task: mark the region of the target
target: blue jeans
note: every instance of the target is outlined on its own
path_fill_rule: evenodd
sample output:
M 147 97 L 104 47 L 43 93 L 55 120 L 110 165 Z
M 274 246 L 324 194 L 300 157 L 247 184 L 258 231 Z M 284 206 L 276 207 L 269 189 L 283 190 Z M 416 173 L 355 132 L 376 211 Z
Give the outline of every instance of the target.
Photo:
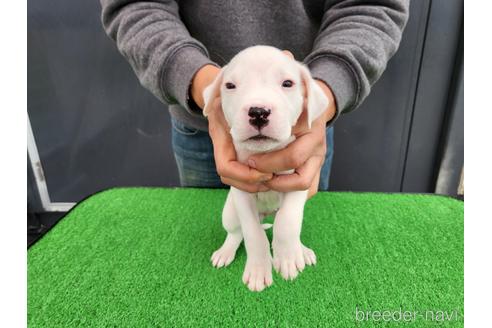
M 179 121 L 172 118 L 172 145 L 177 165 L 179 172 L 180 182 L 183 187 L 197 187 L 220 188 L 226 187 L 221 181 L 217 173 L 214 159 L 212 142 L 207 132 L 188 127 Z M 328 190 L 330 173 L 332 164 L 334 140 L 333 135 L 333 127 L 328 127 L 326 131 L 327 152 L 324 163 L 321 170 L 319 185 L 319 190 Z

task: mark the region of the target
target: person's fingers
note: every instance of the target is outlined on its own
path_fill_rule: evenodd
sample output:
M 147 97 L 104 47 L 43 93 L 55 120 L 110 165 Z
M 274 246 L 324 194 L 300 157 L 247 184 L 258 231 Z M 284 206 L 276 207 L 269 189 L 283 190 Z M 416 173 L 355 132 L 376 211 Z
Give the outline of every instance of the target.
M 210 133 L 213 145 L 214 156 L 217 166 L 222 166 L 226 163 L 230 161 L 236 161 L 236 153 L 233 144 L 232 139 L 228 133 L 223 133 L 217 130 Z
M 238 189 L 251 193 L 261 192 L 265 192 L 270 190 L 268 187 L 261 183 L 257 184 L 246 183 L 232 179 L 224 177 L 221 177 L 221 181 L 225 184 L 231 186 L 233 186 Z
M 217 173 L 221 176 L 240 181 L 244 183 L 257 183 L 267 181 L 273 177 L 273 173 L 264 173 L 241 163 L 236 160 L 236 155 L 232 140 L 226 136 L 221 137 L 216 137 L 213 142 L 214 146 L 214 156 L 216 164 Z
M 236 155 L 232 140 L 232 139 L 224 137 L 220 137 L 213 140 L 214 148 L 214 157 L 215 159 L 217 172 L 220 176 L 240 181 L 246 183 L 257 183 L 267 181 L 273 177 L 273 173 L 264 173 L 241 163 L 236 160 Z
M 311 128 L 309 128 L 307 111 L 305 107 L 307 103 L 304 103 L 303 108 L 304 108 L 295 125 L 292 130 L 292 133 L 297 136 L 302 135 L 310 131 L 316 131 L 316 130 L 325 132 L 326 128 L 326 121 L 327 123 L 326 115 L 321 115 L 315 120 L 311 122 Z
M 316 134 L 312 133 L 307 133 L 294 141 L 285 148 L 277 151 L 263 154 L 258 154 L 251 156 L 248 160 L 248 165 L 262 172 L 273 172 L 271 173 L 286 171 L 292 169 L 296 169 L 303 165 L 309 158 L 313 156 L 317 149 L 323 146 L 323 138 Z
M 217 172 L 219 176 L 228 178 L 250 184 L 264 182 L 272 179 L 273 175 L 272 173 L 264 173 L 250 167 L 239 162 L 235 160 L 222 160 L 219 154 L 219 159 L 216 158 L 216 164 Z
M 282 52 L 289 57 L 293 59 L 295 59 L 293 53 L 288 50 L 283 50 Z
M 230 134 L 228 133 L 229 127 L 225 119 L 221 106 L 221 102 L 220 97 L 214 101 L 214 103 L 208 115 L 209 133 L 213 141 L 215 136 L 219 137 L 220 136 L 228 136 L 230 139 Z
M 296 123 L 294 127 L 293 125 L 292 132 L 292 134 L 296 136 L 304 134 L 305 132 L 309 130 L 308 123 L 308 118 L 307 111 L 303 110 L 298 118 Z
M 318 172 L 313 180 L 313 181 L 309 189 L 308 194 L 308 199 L 309 199 L 317 193 L 319 186 L 320 175 L 320 171 L 318 171 Z
M 323 158 L 320 156 L 313 156 L 307 160 L 305 164 L 298 168 L 295 172 L 291 174 L 279 175 L 273 176 L 275 177 L 264 184 L 271 189 L 282 192 L 285 192 L 299 190 L 308 190 L 311 186 L 317 174 L 319 174 L 320 168 L 323 162 Z

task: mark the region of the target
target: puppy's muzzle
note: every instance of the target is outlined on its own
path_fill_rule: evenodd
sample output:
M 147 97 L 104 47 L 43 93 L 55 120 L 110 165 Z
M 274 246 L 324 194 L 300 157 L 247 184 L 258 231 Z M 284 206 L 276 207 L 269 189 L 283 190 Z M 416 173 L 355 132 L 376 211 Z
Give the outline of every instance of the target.
M 270 115 L 271 111 L 270 109 L 266 109 L 262 107 L 250 107 L 248 113 L 249 118 L 250 116 L 249 122 L 251 125 L 259 130 L 269 124 L 268 116 Z

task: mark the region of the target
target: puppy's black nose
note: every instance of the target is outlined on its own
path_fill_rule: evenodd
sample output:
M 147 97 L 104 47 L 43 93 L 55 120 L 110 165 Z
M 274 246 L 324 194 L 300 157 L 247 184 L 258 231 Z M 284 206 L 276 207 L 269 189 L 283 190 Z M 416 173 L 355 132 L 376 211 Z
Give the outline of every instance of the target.
M 248 110 L 248 115 L 250 118 L 249 123 L 253 126 L 257 128 L 258 130 L 267 125 L 269 121 L 268 117 L 270 114 L 270 109 L 266 109 L 261 107 L 250 107 L 249 112 Z

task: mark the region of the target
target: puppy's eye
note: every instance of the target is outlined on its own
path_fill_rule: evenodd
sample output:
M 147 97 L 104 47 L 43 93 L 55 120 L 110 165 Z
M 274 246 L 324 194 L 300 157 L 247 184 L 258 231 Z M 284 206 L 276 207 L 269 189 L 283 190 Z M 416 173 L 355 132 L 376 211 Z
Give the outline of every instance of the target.
M 227 82 L 225 85 L 226 89 L 234 89 L 236 88 L 235 84 L 231 83 L 232 82 Z
M 282 82 L 282 87 L 289 88 L 291 88 L 294 84 L 295 83 L 291 80 L 286 80 Z

